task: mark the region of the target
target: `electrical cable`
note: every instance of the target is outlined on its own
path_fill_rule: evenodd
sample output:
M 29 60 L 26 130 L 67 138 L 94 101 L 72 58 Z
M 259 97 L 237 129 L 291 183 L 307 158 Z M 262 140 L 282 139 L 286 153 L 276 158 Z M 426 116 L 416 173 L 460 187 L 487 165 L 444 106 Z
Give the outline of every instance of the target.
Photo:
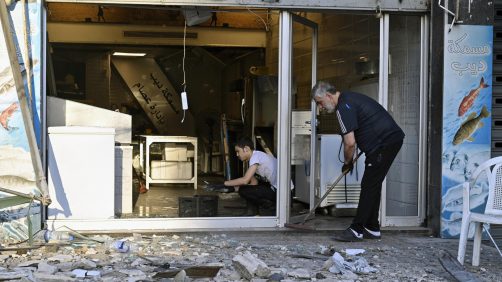
M 186 35 L 187 21 L 185 20 L 184 28 L 183 41 L 183 59 L 182 63 L 183 77 L 183 85 L 182 83 L 183 89 L 183 93 L 184 91 L 186 96 L 186 79 L 185 66 L 186 48 Z M 185 114 L 186 110 L 184 108 L 183 111 L 183 117 L 181 121 L 181 123 L 183 123 L 185 118 Z
M 248 8 L 250 7 L 246 6 L 246 9 L 251 13 L 258 17 L 263 23 L 265 27 L 265 29 L 268 33 L 269 29 L 268 24 L 264 21 L 262 17 L 257 14 L 250 9 Z M 268 18 L 268 14 L 267 12 L 267 16 Z

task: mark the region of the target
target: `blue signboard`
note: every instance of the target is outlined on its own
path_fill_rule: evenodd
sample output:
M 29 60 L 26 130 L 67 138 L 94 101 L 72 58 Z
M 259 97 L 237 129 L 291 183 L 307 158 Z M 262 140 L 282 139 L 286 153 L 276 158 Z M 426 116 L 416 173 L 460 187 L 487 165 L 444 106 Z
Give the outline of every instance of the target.
M 491 138 L 491 121 L 493 26 L 467 25 L 457 25 L 445 37 L 444 60 L 443 116 L 442 173 L 441 233 L 442 238 L 459 238 L 460 232 L 463 203 L 463 183 L 470 178 L 474 170 L 482 163 L 490 158 Z M 470 201 L 471 209 L 479 211 L 485 208 L 488 192 L 488 183 L 486 177 L 480 179 L 471 191 Z M 474 230 L 469 230 L 471 236 Z

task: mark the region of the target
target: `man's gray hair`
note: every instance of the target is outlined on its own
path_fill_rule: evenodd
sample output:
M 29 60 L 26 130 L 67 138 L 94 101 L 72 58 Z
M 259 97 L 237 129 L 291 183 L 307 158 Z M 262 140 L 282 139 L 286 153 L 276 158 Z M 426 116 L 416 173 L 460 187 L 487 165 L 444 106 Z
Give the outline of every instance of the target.
M 336 88 L 331 83 L 324 81 L 320 81 L 316 83 L 316 84 L 312 89 L 311 94 L 313 99 L 316 97 L 321 98 L 325 97 L 328 92 L 332 94 L 335 94 L 336 92 Z

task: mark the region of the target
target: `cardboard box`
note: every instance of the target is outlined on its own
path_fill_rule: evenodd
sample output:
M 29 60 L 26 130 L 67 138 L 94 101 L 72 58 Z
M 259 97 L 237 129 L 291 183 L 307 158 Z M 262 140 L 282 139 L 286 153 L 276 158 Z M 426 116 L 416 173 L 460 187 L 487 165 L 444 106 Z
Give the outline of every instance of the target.
M 190 180 L 192 177 L 192 162 L 186 161 L 167 161 L 161 160 L 163 161 L 152 161 L 150 166 L 151 172 L 150 174 L 152 179 L 157 180 Z
M 178 212 L 179 217 L 213 217 L 217 216 L 218 206 L 218 196 L 210 195 L 196 195 L 192 197 L 179 197 L 178 200 L 179 203 Z
M 186 162 L 187 160 L 187 147 L 186 145 L 182 145 L 172 144 L 167 143 L 164 148 L 163 155 L 163 160 L 168 161 L 181 161 Z

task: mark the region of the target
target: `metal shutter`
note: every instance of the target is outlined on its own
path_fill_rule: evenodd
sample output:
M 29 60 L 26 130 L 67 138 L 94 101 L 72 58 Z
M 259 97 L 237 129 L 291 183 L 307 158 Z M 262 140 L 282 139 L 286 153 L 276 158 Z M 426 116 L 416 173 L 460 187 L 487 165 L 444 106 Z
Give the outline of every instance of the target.
M 494 32 L 493 43 L 493 75 L 492 114 L 492 157 L 502 156 L 502 0 L 496 0 L 495 5 Z M 502 225 L 491 225 L 491 233 L 499 245 L 502 244 Z

